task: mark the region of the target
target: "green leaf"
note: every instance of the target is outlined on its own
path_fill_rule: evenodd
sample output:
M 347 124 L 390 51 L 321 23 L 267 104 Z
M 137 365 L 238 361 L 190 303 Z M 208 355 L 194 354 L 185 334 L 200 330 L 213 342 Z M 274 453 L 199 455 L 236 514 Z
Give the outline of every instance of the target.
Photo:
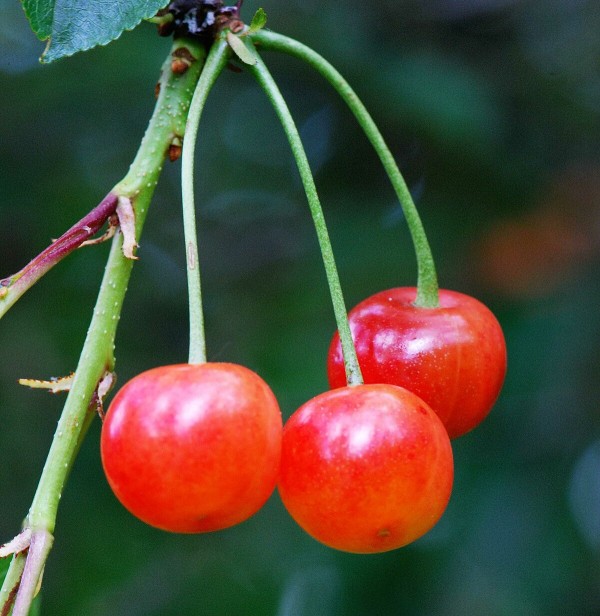
M 254 32 L 260 30 L 266 25 L 267 21 L 267 16 L 265 11 L 261 8 L 259 8 L 254 15 L 251 22 L 250 27 L 250 32 Z
M 22 0 L 22 4 L 33 31 L 41 40 L 46 40 L 50 35 L 51 31 L 52 19 L 54 6 L 54 0 Z
M 256 65 L 257 59 L 253 52 L 247 47 L 241 39 L 230 31 L 228 31 L 226 36 L 228 43 L 238 58 L 247 65 Z
M 143 20 L 154 16 L 158 10 L 167 4 L 166 0 L 116 0 L 108 2 L 104 0 L 21 0 L 26 14 L 32 28 L 39 39 L 49 41 L 41 59 L 45 63 L 100 45 L 104 45 L 118 38 L 123 31 L 133 29 Z

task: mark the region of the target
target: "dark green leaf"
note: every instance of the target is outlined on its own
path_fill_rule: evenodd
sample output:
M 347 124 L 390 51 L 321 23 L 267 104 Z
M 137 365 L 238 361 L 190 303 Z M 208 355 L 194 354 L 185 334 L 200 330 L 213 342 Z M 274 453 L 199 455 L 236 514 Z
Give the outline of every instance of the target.
M 33 30 L 40 39 L 49 41 L 42 57 L 42 61 L 49 62 L 100 45 L 104 45 L 118 38 L 123 31 L 133 29 L 144 19 L 154 16 L 158 10 L 167 4 L 165 0 L 122 0 L 110 2 L 103 0 L 22 0 L 23 6 Z
M 46 40 L 50 37 L 53 17 L 55 0 L 22 0 L 23 7 L 28 18 L 32 29 L 41 40 Z
M 250 25 L 250 31 L 257 31 L 261 29 L 266 25 L 267 21 L 267 16 L 265 11 L 261 8 L 259 8 L 254 15 Z

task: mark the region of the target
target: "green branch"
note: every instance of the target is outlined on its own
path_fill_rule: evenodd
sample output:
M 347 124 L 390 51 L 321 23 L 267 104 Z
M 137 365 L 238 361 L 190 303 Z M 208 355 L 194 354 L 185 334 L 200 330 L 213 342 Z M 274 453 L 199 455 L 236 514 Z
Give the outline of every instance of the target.
M 296 57 L 306 62 L 315 69 L 327 80 L 346 103 L 356 118 L 378 155 L 400 202 L 410 231 L 416 254 L 418 271 L 417 297 L 414 305 L 424 307 L 435 307 L 439 305 L 437 277 L 433 257 L 422 223 L 411 195 L 394 159 L 379 130 L 362 102 L 347 82 L 335 68 L 320 55 L 305 45 L 291 38 L 268 31 L 260 30 L 250 35 L 254 42 L 265 49 L 283 52 Z
M 123 233 L 115 236 L 91 322 L 75 374 L 25 525 L 32 532 L 32 540 L 13 609 L 13 616 L 26 616 L 40 578 L 52 541 L 59 501 L 69 472 L 86 431 L 95 413 L 94 402 L 98 395 L 98 387 L 105 375 L 114 369 L 113 347 L 119 318 L 134 261 L 123 254 L 124 241 L 139 239 L 148 208 L 164 162 L 174 143 L 180 142 L 183 137 L 187 113 L 194 88 L 202 67 L 205 53 L 194 41 L 178 40 L 174 47 L 187 46 L 195 59 L 185 74 L 174 74 L 171 70 L 172 56 L 168 58 L 163 67 L 159 93 L 154 112 L 137 154 L 126 176 L 111 192 L 131 205 L 134 216 L 129 230 L 121 225 Z M 0 612 L 12 601 L 11 588 L 3 587 L 0 596 Z M 22 557 L 16 555 L 10 567 L 21 567 Z M 14 580 L 16 576 L 9 570 L 6 580 Z

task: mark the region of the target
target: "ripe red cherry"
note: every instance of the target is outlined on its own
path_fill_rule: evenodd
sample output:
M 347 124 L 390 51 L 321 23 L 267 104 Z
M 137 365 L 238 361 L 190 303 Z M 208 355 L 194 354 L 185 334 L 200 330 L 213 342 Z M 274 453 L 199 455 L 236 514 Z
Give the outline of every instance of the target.
M 284 505 L 298 524 L 314 538 L 332 548 L 355 553 L 375 553 L 395 549 L 414 541 L 432 528 L 444 512 L 450 497 L 453 480 L 453 458 L 449 437 L 437 415 L 419 398 L 407 390 L 392 385 L 361 385 L 337 389 L 317 396 L 298 409 L 284 425 L 281 465 L 278 487 Z
M 150 525 L 169 531 L 185 533 L 215 531 L 240 523 L 255 513 L 271 495 L 276 483 L 281 447 L 282 419 L 276 399 L 268 386 L 257 374 L 242 366 L 224 363 L 206 363 L 199 365 L 169 365 L 147 371 L 130 380 L 117 394 L 111 404 L 102 427 L 101 442 L 102 461 L 108 481 L 116 496 L 131 513 Z
M 434 409 L 444 424 L 451 438 L 457 437 L 471 430 L 485 418 L 496 400 L 502 386 L 506 371 L 506 345 L 500 325 L 489 309 L 476 299 L 460 293 L 441 289 L 439 295 L 440 306 L 436 308 L 422 308 L 414 306 L 416 288 L 394 288 L 371 296 L 356 306 L 349 314 L 350 325 L 365 383 L 387 383 L 404 387 L 419 396 Z M 346 384 L 343 359 L 339 337 L 336 332 L 330 346 L 328 358 L 328 374 L 330 386 L 336 388 Z

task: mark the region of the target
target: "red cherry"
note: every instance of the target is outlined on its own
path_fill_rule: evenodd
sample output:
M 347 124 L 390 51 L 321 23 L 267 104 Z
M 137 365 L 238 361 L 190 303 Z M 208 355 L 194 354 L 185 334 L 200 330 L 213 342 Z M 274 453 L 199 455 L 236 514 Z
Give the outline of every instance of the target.
M 169 531 L 187 533 L 219 530 L 240 523 L 255 513 L 267 500 L 275 487 L 280 458 L 282 421 L 277 401 L 267 384 L 255 373 L 242 366 L 223 363 L 206 363 L 198 365 L 181 364 L 159 367 L 136 376 L 118 392 L 111 404 L 102 427 L 101 442 L 102 461 L 108 481 L 116 496 L 131 513 L 150 525 Z
M 349 314 L 350 325 L 365 383 L 387 383 L 404 387 L 420 397 L 434 409 L 444 424 L 451 438 L 457 437 L 471 430 L 485 418 L 498 397 L 506 372 L 506 346 L 501 327 L 489 309 L 476 299 L 454 291 L 439 290 L 440 307 L 434 308 L 420 308 L 413 304 L 416 297 L 416 288 L 396 288 L 375 294 L 357 305 Z M 330 386 L 336 388 L 347 384 L 339 336 L 336 332 L 330 346 L 328 358 L 328 374 Z
M 407 390 L 392 385 L 361 385 L 341 388 L 321 394 L 300 407 L 284 425 L 281 465 L 278 487 L 283 503 L 296 522 L 315 539 L 333 548 L 354 553 L 375 553 L 395 549 L 416 540 L 432 528 L 444 512 L 450 497 L 453 480 L 453 458 L 449 437 L 437 415 L 419 398 Z

